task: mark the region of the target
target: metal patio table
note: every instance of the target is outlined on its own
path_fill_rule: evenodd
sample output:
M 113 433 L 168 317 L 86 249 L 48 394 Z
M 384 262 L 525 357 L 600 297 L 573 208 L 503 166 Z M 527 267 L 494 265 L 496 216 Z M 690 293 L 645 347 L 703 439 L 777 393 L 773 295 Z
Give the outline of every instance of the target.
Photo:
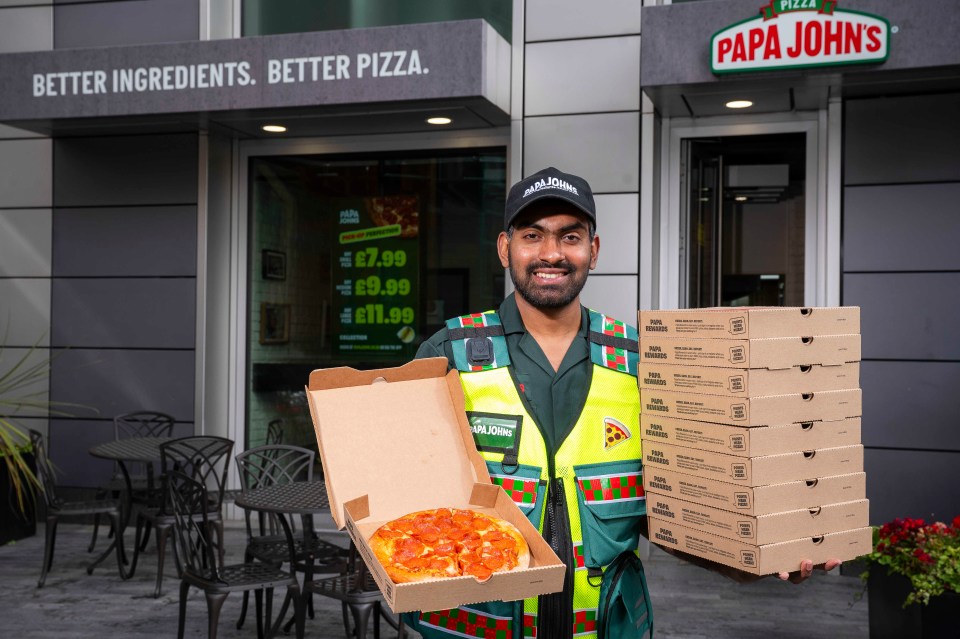
M 304 543 L 308 543 L 308 537 L 313 531 L 312 515 L 329 513 L 329 504 L 324 481 L 319 481 L 277 484 L 248 491 L 237 496 L 234 502 L 238 507 L 280 515 L 289 543 L 293 543 L 291 528 L 284 517 L 301 514 L 304 518 Z M 376 585 L 361 559 L 357 558 L 355 549 L 351 541 L 350 553 L 355 557 L 355 569 L 349 573 L 313 580 L 307 574 L 302 592 L 304 597 L 311 592 L 341 600 L 354 614 L 354 618 L 359 630 L 355 635 L 361 639 L 365 634 L 365 620 L 369 615 L 368 610 L 378 610 L 392 627 L 397 628 L 397 622 L 382 612 L 378 605 L 382 598 Z
M 92 456 L 117 462 L 122 474 L 126 488 L 121 503 L 122 508 L 120 526 L 112 542 L 103 553 L 91 562 L 90 570 L 104 560 L 119 542 L 124 562 L 120 568 L 121 575 L 125 580 L 132 575 L 126 572 L 123 567 L 127 563 L 125 549 L 122 544 L 122 535 L 129 522 L 132 512 L 132 499 L 133 491 L 132 484 L 127 463 L 150 463 L 160 460 L 160 446 L 176 438 L 171 437 L 133 437 L 114 440 L 96 445 L 90 448 L 89 452 Z

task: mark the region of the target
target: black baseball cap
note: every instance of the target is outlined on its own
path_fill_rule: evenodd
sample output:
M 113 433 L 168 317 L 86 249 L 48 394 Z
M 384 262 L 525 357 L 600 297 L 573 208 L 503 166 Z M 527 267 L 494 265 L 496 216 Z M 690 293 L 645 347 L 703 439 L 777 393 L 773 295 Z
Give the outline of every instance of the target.
M 504 229 L 508 230 L 515 219 L 527 206 L 536 201 L 547 198 L 563 200 L 574 206 L 584 213 L 595 227 L 596 223 L 595 203 L 591 189 L 587 181 L 581 177 L 563 172 L 553 167 L 548 167 L 521 180 L 512 186 L 506 198 L 504 225 Z

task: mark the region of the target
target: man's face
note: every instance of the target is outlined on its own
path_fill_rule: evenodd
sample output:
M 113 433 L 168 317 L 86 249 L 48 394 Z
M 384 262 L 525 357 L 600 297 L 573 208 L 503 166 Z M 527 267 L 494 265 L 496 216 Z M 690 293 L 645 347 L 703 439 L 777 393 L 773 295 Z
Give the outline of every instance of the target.
M 508 267 L 517 292 L 525 301 L 536 308 L 553 309 L 565 307 L 576 300 L 585 284 L 589 270 L 595 269 L 599 248 L 599 237 L 590 237 L 587 217 L 576 208 L 560 200 L 544 199 L 531 205 L 515 220 L 512 239 L 502 232 L 497 242 L 502 266 Z

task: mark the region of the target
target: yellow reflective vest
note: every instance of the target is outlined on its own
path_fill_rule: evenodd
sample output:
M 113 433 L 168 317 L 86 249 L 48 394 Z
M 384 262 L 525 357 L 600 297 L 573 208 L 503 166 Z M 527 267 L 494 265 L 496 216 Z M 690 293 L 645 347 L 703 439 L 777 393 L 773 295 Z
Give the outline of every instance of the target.
M 466 411 L 478 449 L 486 461 L 492 481 L 502 486 L 555 550 L 568 569 L 564 594 L 524 600 L 521 615 L 517 602 L 500 602 L 421 614 L 417 630 L 426 637 L 481 636 L 492 628 L 496 637 L 595 637 L 601 571 L 622 551 L 637 549 L 640 519 L 647 514 L 641 467 L 636 329 L 589 310 L 592 366 L 588 393 L 577 422 L 552 459 L 548 455 L 543 436 L 515 382 L 498 316 L 493 312 L 455 318 L 447 323 L 466 401 Z M 473 340 L 487 341 L 479 347 L 469 344 Z M 471 635 L 463 629 L 480 630 Z

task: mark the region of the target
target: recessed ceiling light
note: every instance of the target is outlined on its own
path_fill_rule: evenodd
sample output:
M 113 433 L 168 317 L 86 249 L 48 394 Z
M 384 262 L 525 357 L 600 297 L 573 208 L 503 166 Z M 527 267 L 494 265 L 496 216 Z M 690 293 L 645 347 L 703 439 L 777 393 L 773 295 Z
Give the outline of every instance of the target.
M 744 202 L 748 200 L 748 197 L 746 196 L 736 196 L 734 199 L 738 202 Z
M 427 123 L 433 125 L 447 125 L 452 123 L 452 119 L 447 117 L 431 117 L 426 120 Z
M 725 106 L 732 109 L 738 109 L 747 108 L 753 106 L 753 102 L 748 100 L 733 100 L 726 103 Z
M 261 127 L 263 131 L 271 133 L 282 133 L 287 131 L 287 127 L 280 125 L 265 125 Z

